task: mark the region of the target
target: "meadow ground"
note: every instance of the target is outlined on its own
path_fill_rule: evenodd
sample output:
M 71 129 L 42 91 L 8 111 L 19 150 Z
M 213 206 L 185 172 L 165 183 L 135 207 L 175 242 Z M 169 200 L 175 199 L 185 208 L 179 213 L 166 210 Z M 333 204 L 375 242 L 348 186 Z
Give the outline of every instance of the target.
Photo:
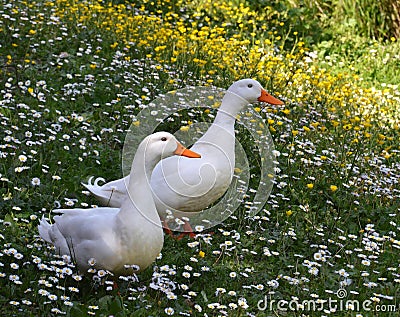
M 12 2 L 2 1 L 0 28 L 1 131 L 0 160 L 0 313 L 5 316 L 151 316 L 397 316 L 399 310 L 400 256 L 400 203 L 400 152 L 399 142 L 400 108 L 399 73 L 399 43 L 394 37 L 383 40 L 366 40 L 342 31 L 341 36 L 314 42 L 306 37 L 307 32 L 320 32 L 315 25 L 296 24 L 290 19 L 292 11 L 283 11 L 271 6 L 255 7 L 246 2 L 164 0 L 144 1 L 139 4 L 72 0 L 31 2 L 18 0 Z M 285 101 L 285 106 L 254 108 L 268 124 L 276 149 L 275 184 L 267 203 L 255 217 L 248 216 L 257 186 L 258 157 L 252 158 L 254 145 L 247 133 L 238 133 L 238 139 L 248 154 L 254 176 L 241 206 L 230 218 L 209 232 L 199 233 L 195 239 L 175 241 L 167 236 L 162 254 L 152 266 L 138 276 L 121 280 L 119 290 L 114 290 L 111 277 L 104 271 L 93 271 L 90 276 L 81 276 L 73 265 L 54 255 L 54 250 L 38 237 L 37 224 L 42 216 L 49 217 L 55 207 L 87 207 L 98 203 L 79 185 L 93 174 L 110 180 L 121 177 L 121 153 L 126 132 L 136 114 L 160 94 L 190 85 L 228 87 L 233 81 L 247 77 L 257 78 L 268 91 Z M 210 120 L 215 109 L 201 111 L 198 117 L 188 117 L 163 125 L 165 129 L 186 131 L 197 121 Z

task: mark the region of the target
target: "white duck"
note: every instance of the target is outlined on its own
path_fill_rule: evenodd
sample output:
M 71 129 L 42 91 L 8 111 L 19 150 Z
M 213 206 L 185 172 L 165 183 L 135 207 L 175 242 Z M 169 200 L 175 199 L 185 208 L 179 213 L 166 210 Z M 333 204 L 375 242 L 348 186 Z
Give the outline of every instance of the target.
M 134 270 L 132 265 L 138 265 L 140 271 L 149 266 L 159 254 L 163 245 L 163 232 L 160 220 L 153 199 L 149 181 L 152 170 L 161 159 L 173 155 L 181 155 L 193 158 L 200 158 L 200 155 L 185 148 L 176 140 L 174 136 L 166 132 L 159 132 L 146 137 L 139 145 L 133 161 L 131 171 L 132 177 L 127 189 L 127 194 L 121 204 L 121 208 L 111 208 L 107 207 L 87 209 L 60 209 L 54 211 L 63 214 L 54 217 L 54 224 L 50 225 L 43 217 L 38 227 L 40 235 L 43 239 L 55 246 L 59 254 L 70 255 L 76 262 L 81 272 L 86 272 L 89 267 L 88 262 L 91 258 L 95 259 L 95 267 L 99 269 L 105 269 L 117 275 L 124 275 L 131 274 Z
M 167 209 L 188 212 L 193 212 L 203 210 L 222 196 L 229 186 L 233 177 L 235 161 L 235 136 L 234 127 L 237 114 L 244 106 L 257 101 L 269 103 L 275 105 L 280 105 L 284 103 L 268 94 L 257 80 L 250 79 L 244 79 L 236 82 L 231 85 L 224 96 L 214 121 L 207 131 L 190 149 L 201 153 L 202 158 L 198 160 L 188 160 L 184 158 L 171 157 L 161 161 L 155 168 L 151 177 L 151 185 L 158 212 L 163 215 Z M 101 186 L 97 184 L 103 178 L 97 178 L 93 185 L 90 179 L 88 184 L 83 184 L 101 203 L 111 206 L 119 206 L 126 195 L 127 191 L 126 185 L 129 181 L 130 176 L 107 183 Z

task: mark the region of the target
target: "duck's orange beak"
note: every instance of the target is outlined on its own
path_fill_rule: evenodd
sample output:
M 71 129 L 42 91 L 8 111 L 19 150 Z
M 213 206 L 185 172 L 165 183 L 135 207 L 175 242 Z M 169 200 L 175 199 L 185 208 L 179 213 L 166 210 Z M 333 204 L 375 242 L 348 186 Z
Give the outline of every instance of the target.
M 261 90 L 261 95 L 257 100 L 262 102 L 266 102 L 273 105 L 282 105 L 285 103 L 280 100 L 276 98 L 269 94 L 266 90 L 262 89 Z
M 186 156 L 184 157 L 195 158 L 201 158 L 201 155 L 184 147 L 183 145 L 178 142 L 177 143 L 177 147 L 175 151 L 174 152 L 175 155 Z

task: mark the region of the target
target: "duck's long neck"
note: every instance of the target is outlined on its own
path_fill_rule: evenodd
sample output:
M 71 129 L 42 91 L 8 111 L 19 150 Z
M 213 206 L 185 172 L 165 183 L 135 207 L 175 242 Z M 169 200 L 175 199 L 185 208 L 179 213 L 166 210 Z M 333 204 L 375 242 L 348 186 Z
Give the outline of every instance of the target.
M 132 164 L 130 175 L 129 184 L 127 184 L 128 194 L 128 198 L 138 210 L 145 214 L 145 216 L 155 221 L 159 221 L 159 219 L 154 202 L 151 187 L 149 182 L 150 180 L 151 174 L 154 168 L 159 161 L 159 157 L 151 157 L 145 150 L 147 144 L 141 144 L 138 148 Z M 129 212 L 130 208 L 125 208 L 125 210 L 121 210 L 121 212 Z
M 210 142 L 217 145 L 220 141 L 227 144 L 228 140 L 232 141 L 234 145 L 235 134 L 234 133 L 234 127 L 237 115 L 245 105 L 246 106 L 249 102 L 244 99 L 236 94 L 231 92 L 227 91 L 218 110 L 217 114 L 213 123 L 208 130 L 199 141 Z

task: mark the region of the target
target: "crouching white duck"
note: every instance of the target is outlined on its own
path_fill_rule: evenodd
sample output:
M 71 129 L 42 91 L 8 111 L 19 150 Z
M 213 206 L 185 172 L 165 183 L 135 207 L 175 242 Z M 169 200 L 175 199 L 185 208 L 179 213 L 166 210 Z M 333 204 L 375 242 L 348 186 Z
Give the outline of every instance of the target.
M 107 270 L 116 275 L 126 275 L 143 270 L 151 264 L 161 251 L 164 239 L 161 222 L 157 212 L 149 182 L 152 170 L 161 159 L 173 155 L 179 155 L 194 158 L 200 158 L 200 155 L 183 147 L 172 135 L 166 132 L 159 132 L 146 137 L 139 145 L 133 161 L 131 171 L 132 176 L 127 188 L 127 193 L 119 208 L 63 209 L 55 210 L 55 212 L 63 214 L 54 217 L 54 224 L 49 224 L 43 217 L 38 227 L 40 236 L 45 240 L 55 246 L 59 254 L 69 255 L 75 260 L 80 271 L 85 272 L 90 267 L 89 260 L 94 258 L 95 268 Z
M 157 164 L 151 176 L 151 185 L 158 212 L 163 215 L 166 210 L 176 210 L 184 212 L 193 212 L 203 210 L 222 196 L 231 183 L 234 171 L 235 161 L 235 136 L 234 127 L 237 114 L 248 104 L 256 102 L 265 102 L 275 105 L 280 105 L 284 103 L 266 92 L 258 81 L 251 79 L 244 79 L 236 82 L 231 85 L 224 96 L 214 121 L 207 131 L 190 149 L 201 154 L 202 158 L 198 160 L 192 160 L 170 157 Z M 97 178 L 93 185 L 90 179 L 88 184 L 83 184 L 101 203 L 111 206 L 119 206 L 126 195 L 130 176 L 136 177 L 132 173 L 126 177 L 99 186 L 98 182 L 103 178 Z

